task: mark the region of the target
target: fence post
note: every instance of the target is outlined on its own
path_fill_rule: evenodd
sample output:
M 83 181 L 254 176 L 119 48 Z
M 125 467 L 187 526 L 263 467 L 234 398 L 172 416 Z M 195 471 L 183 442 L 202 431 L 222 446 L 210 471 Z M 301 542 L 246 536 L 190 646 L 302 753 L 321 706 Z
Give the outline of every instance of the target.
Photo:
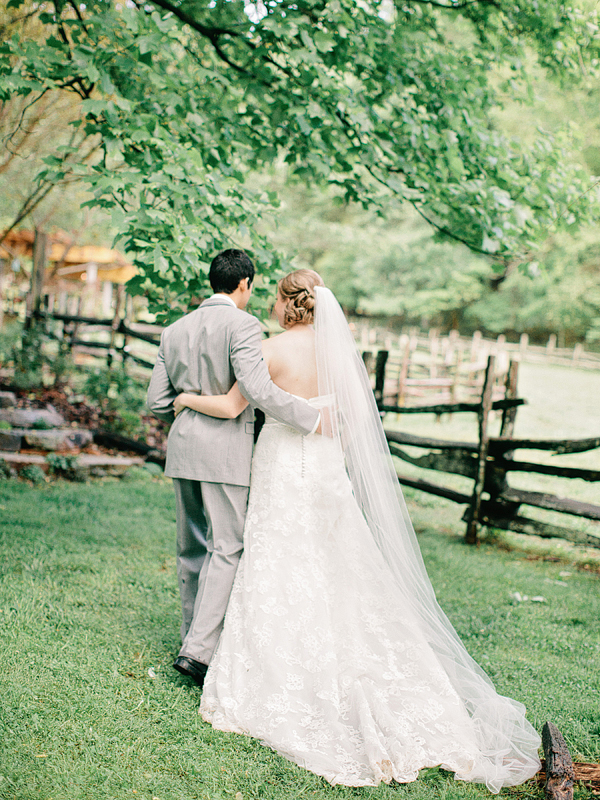
M 33 260 L 30 289 L 27 306 L 25 324 L 24 326 L 26 330 L 30 328 L 33 320 L 38 314 L 40 310 L 42 292 L 47 258 L 48 242 L 48 236 L 40 230 L 36 228 L 33 249 Z
M 529 337 L 527 333 L 523 333 L 520 337 L 519 346 L 519 350 L 522 356 L 525 354 L 529 345 Z
M 479 351 L 481 343 L 482 337 L 482 333 L 479 331 L 474 331 L 471 342 L 471 361 L 477 361 Z
M 129 338 L 124 329 L 127 327 L 129 319 L 133 318 L 133 297 L 125 292 L 124 298 L 122 322 L 119 327 L 122 331 L 123 335 L 122 350 L 122 359 L 123 367 L 125 367 L 129 346 Z
M 401 368 L 398 381 L 397 394 L 397 406 L 404 406 L 405 396 L 405 386 L 409 371 L 411 356 L 411 348 L 410 341 L 407 336 L 403 354 Z
M 109 347 L 107 353 L 107 366 L 110 370 L 114 356 L 116 352 L 115 347 L 117 333 L 119 329 L 121 321 L 120 314 L 121 304 L 125 293 L 124 284 L 112 284 L 115 288 L 115 311 L 111 327 Z
M 77 337 L 79 329 L 79 322 L 73 321 L 69 336 L 69 350 L 72 352 L 73 344 Z M 83 296 L 80 294 L 75 298 L 76 304 L 74 316 L 79 317 L 82 313 L 83 300 Z
M 486 463 L 489 437 L 488 428 L 489 415 L 492 407 L 492 399 L 495 374 L 495 356 L 489 355 L 487 364 L 480 407 L 478 412 L 479 426 L 479 441 L 476 476 L 470 505 L 467 516 L 467 526 L 465 540 L 468 544 L 478 544 L 478 522 L 482 496 L 485 481 Z
M 375 369 L 375 388 L 374 393 L 377 404 L 379 405 L 383 402 L 383 398 L 385 378 L 385 368 L 389 353 L 387 350 L 379 350 L 377 354 Z
M 517 397 L 519 362 L 511 360 L 510 362 L 505 385 L 505 399 L 513 399 Z M 505 408 L 502 413 L 500 436 L 512 437 L 513 436 L 518 406 L 509 408 Z M 508 452 L 504 457 L 509 457 Z

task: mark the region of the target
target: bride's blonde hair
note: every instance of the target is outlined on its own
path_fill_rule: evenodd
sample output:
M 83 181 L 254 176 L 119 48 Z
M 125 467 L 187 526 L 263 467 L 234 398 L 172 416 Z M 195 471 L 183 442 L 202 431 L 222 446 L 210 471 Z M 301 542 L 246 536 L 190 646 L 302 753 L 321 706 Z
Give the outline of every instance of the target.
M 315 294 L 314 290 L 316 286 L 324 286 L 324 282 L 318 273 L 310 269 L 301 269 L 290 273 L 279 281 L 278 290 L 285 303 L 284 322 L 286 326 L 298 323 L 306 324 L 314 322 L 315 300 Z

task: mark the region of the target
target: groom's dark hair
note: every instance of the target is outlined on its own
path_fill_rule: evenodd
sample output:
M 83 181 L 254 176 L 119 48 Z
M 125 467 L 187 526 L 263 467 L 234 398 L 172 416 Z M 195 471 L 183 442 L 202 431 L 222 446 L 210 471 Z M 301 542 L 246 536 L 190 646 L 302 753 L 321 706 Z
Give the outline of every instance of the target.
M 212 261 L 209 272 L 209 279 L 213 292 L 230 294 L 236 290 L 241 280 L 249 278 L 249 286 L 253 281 L 255 272 L 253 263 L 249 257 L 243 250 L 228 249 L 218 254 Z

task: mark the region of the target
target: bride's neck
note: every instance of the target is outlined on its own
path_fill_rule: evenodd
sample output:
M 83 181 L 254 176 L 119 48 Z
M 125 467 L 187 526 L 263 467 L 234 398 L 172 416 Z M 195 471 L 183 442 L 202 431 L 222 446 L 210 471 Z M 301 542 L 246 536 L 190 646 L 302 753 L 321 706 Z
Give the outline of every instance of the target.
M 308 322 L 295 322 L 297 323 L 292 323 L 286 326 L 285 329 L 286 332 L 294 331 L 299 332 L 302 330 L 313 330 L 313 324 Z

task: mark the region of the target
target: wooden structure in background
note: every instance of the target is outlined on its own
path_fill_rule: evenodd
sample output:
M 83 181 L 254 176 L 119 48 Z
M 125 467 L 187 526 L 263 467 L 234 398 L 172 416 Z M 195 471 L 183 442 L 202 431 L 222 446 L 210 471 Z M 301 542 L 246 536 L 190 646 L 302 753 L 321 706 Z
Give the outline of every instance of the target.
M 29 291 L 25 299 L 26 327 L 30 326 L 33 318 L 41 309 L 44 296 L 46 310 L 54 310 L 55 306 L 65 313 L 81 314 L 85 309 L 89 315 L 102 299 L 102 287 L 110 289 L 110 284 L 122 285 L 136 274 L 136 269 L 126 257 L 118 251 L 104 246 L 77 244 L 73 238 L 62 232 L 49 235 L 40 230 L 10 231 L 0 246 L 0 322 L 4 308 L 4 300 L 9 285 L 16 280 L 14 271 L 5 267 L 9 261 L 16 265 L 15 269 L 20 272 L 20 259 L 24 258 L 32 261 Z M 65 309 L 60 299 L 75 296 L 75 307 Z
M 22 257 L 35 259 L 36 241 L 40 235 L 45 237 L 46 247 L 44 262 L 50 267 L 46 276 L 49 280 L 61 275 L 79 280 L 90 264 L 95 264 L 103 272 L 113 272 L 111 277 L 105 276 L 101 278 L 113 282 L 124 282 L 135 274 L 135 268 L 127 258 L 118 251 L 104 246 L 75 244 L 74 238 L 63 232 L 50 235 L 37 230 L 18 230 L 10 232 L 0 246 L 0 259 L 18 258 Z M 121 270 L 123 274 L 114 274 Z M 117 280 L 120 276 L 123 280 Z
M 356 323 L 358 341 L 361 351 L 378 352 L 387 349 L 389 356 L 385 395 L 398 406 L 426 402 L 451 403 L 459 397 L 480 397 L 483 381 L 482 374 L 490 354 L 497 358 L 496 372 L 504 376 L 511 360 L 576 367 L 584 369 L 600 370 L 600 353 L 586 351 L 579 342 L 573 348 L 557 347 L 557 335 L 551 334 L 546 345 L 531 345 L 527 333 L 522 334 L 518 343 L 508 342 L 503 334 L 494 339 L 486 339 L 478 330 L 470 337 L 463 337 L 454 329 L 444 336 L 434 329 L 425 334 L 415 328 L 400 335 Z

